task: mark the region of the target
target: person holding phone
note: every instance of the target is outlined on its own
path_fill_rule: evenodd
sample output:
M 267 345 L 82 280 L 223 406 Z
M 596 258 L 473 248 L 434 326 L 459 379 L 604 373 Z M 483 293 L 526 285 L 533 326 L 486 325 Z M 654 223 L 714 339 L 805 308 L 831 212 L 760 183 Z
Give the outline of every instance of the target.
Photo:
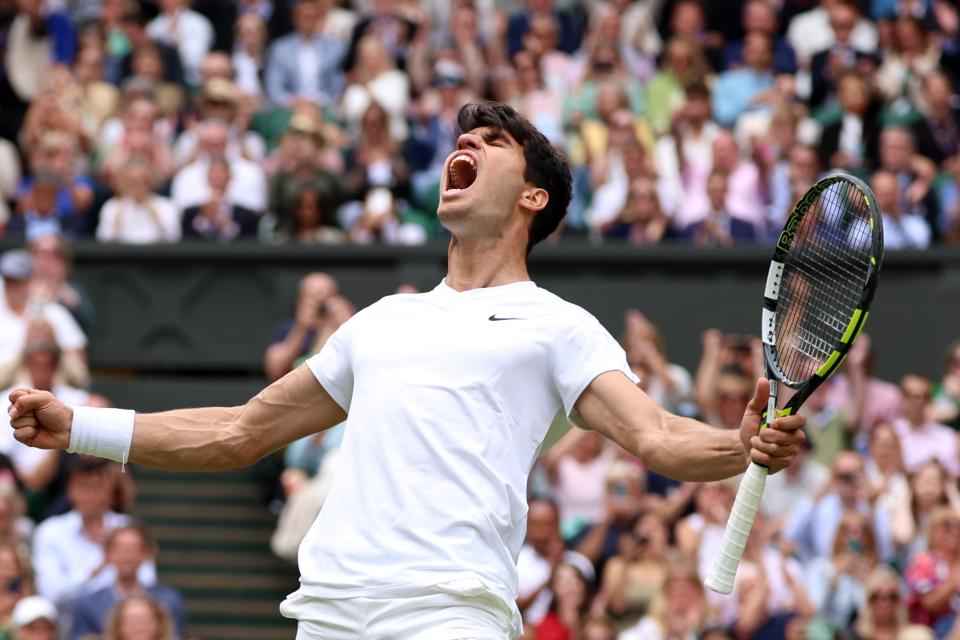
M 833 541 L 831 557 L 814 559 L 807 572 L 807 589 L 818 614 L 839 629 L 849 628 L 857 612 L 866 602 L 866 580 L 880 565 L 875 537 L 869 519 L 857 511 L 846 511 L 842 516 Z

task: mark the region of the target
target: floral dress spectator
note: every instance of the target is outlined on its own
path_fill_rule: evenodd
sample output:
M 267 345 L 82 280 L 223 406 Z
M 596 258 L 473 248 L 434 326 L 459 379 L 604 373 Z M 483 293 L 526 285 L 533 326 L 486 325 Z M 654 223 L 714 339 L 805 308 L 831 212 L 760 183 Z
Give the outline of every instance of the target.
M 960 559 L 960 517 L 949 507 L 940 507 L 931 512 L 927 551 L 918 555 L 912 560 L 905 573 L 908 595 L 907 602 L 910 622 L 932 626 L 942 636 L 950 629 L 956 616 L 956 611 L 953 603 L 960 591 L 960 573 L 957 569 L 957 564 Z

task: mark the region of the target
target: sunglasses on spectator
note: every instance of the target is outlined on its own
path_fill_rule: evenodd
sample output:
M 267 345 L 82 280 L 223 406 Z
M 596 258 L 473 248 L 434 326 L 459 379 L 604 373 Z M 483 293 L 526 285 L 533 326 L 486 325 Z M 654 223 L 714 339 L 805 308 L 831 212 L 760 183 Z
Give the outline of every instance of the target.
M 871 594 L 869 597 L 870 602 L 877 602 L 881 601 L 894 602 L 898 601 L 900 597 L 899 593 L 892 591 L 878 591 Z

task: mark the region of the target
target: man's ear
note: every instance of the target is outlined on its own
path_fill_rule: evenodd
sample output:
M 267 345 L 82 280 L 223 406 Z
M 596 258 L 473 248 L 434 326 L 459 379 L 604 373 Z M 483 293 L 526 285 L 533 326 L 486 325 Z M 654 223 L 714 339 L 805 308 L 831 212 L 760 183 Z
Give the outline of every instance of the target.
M 530 186 L 521 193 L 519 204 L 523 208 L 534 212 L 538 212 L 544 209 L 548 203 L 549 199 L 549 195 L 544 188 Z

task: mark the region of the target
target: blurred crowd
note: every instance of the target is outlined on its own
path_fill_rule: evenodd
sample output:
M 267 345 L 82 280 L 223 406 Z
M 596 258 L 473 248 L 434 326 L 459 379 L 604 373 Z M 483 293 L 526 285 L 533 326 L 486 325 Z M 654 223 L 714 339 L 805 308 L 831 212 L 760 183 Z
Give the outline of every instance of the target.
M 876 378 L 877 355 L 868 335 L 862 335 L 838 372 L 803 405 L 808 440 L 793 466 L 767 480 L 763 503 L 731 596 L 718 596 L 701 585 L 715 558 L 740 479 L 704 484 L 678 483 L 647 470 L 642 463 L 594 433 L 578 430 L 559 416 L 550 432 L 563 434 L 536 464 L 529 483 L 528 527 L 518 563 L 518 601 L 529 640 L 960 640 L 960 463 L 960 339 L 947 347 L 941 375 L 935 381 L 905 370 L 897 381 Z M 659 329 L 637 309 L 625 312 L 621 342 L 642 389 L 661 405 L 677 414 L 698 417 L 719 429 L 737 429 L 763 369 L 761 344 L 758 337 L 705 330 L 699 364 L 693 372 L 671 362 Z M 274 553 L 295 563 L 297 548 L 327 495 L 344 426 L 294 442 L 283 452 L 284 466 L 277 483 L 278 525 L 271 542 Z M 356 311 L 330 274 L 312 272 L 302 279 L 293 316 L 278 323 L 263 359 L 266 378 L 275 380 L 321 349 L 326 339 Z M 404 283 L 396 293 L 415 293 L 417 288 Z
M 444 159 L 456 146 L 455 113 L 466 102 L 489 99 L 510 103 L 535 123 L 572 160 L 575 198 L 558 234 L 648 244 L 670 241 L 709 245 L 770 242 L 798 197 L 823 173 L 839 169 L 864 177 L 876 191 L 889 249 L 923 248 L 937 242 L 960 242 L 960 101 L 956 94 L 960 60 L 960 15 L 955 0 L 355 0 L 141 0 L 0 0 L 0 227 L 6 235 L 29 240 L 52 233 L 126 243 L 257 240 L 263 242 L 418 244 L 446 234 L 434 216 Z
M 56 451 L 33 450 L 15 440 L 7 418 L 0 427 L 0 640 L 171 640 L 187 638 L 187 615 L 180 593 L 158 581 L 156 566 L 157 546 L 149 531 L 130 515 L 136 500 L 136 484 L 130 469 L 114 462 Z M 34 240 L 27 250 L 10 250 L 0 255 L 0 403 L 6 410 L 9 392 L 19 385 L 49 391 L 68 405 L 108 407 L 110 400 L 87 390 L 90 382 L 86 334 L 95 318 L 93 304 L 83 288 L 70 279 L 70 250 L 59 235 L 45 235 Z

